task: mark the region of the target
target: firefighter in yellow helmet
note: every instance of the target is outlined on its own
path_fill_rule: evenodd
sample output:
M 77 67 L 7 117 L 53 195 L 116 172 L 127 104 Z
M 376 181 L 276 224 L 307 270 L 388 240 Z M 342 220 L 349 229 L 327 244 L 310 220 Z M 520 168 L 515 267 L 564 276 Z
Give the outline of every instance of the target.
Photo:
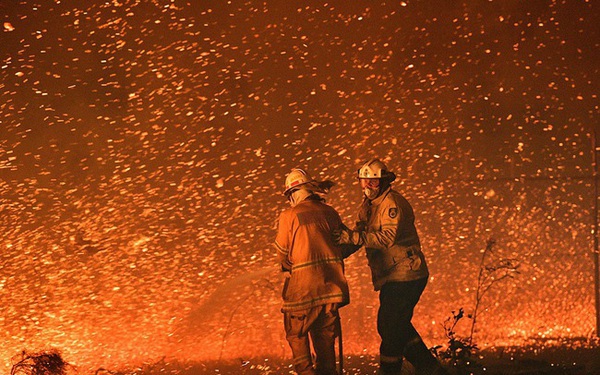
M 426 346 L 411 322 L 413 311 L 427 283 L 429 274 L 416 228 L 413 209 L 405 197 L 390 186 L 396 177 L 379 159 L 371 159 L 358 170 L 358 178 L 364 194 L 364 199 L 360 207 L 357 225 L 352 229 L 344 228 L 334 233 L 335 243 L 354 246 L 354 251 L 365 247 L 375 291 L 379 291 L 380 306 L 378 312 L 377 329 L 381 338 L 380 353 L 380 374 L 393 375 L 401 374 L 403 356 L 415 367 L 417 374 L 447 374 Z
M 287 275 L 282 294 L 283 302 L 284 326 L 287 340 L 292 351 L 295 371 L 300 375 L 336 375 L 335 340 L 340 332 L 339 308 L 349 303 L 349 293 L 344 271 L 342 248 L 333 242 L 332 233 L 343 226 L 340 216 L 319 194 L 326 194 L 333 185 L 331 181 L 315 181 L 303 169 L 294 169 L 286 176 L 284 193 L 291 206 L 280 214 L 278 222 L 278 230 L 275 242 L 282 269 Z M 316 355 L 315 365 L 313 365 L 311 350 L 311 341 Z

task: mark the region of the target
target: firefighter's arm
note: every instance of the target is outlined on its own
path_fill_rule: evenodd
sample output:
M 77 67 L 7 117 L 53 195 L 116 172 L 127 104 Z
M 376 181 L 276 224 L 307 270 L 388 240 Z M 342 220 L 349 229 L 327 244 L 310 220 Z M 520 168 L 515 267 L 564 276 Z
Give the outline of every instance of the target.
M 284 271 L 291 272 L 292 264 L 289 257 L 290 253 L 289 248 L 291 242 L 290 237 L 291 228 L 290 227 L 289 216 L 284 210 L 279 217 L 277 235 L 274 245 L 276 249 L 279 262 L 281 266 L 281 270 Z
M 357 236 L 357 244 L 348 243 L 350 244 L 339 244 L 342 250 L 343 259 L 347 258 L 359 250 L 362 246 L 363 240 L 360 239 L 363 237 L 367 226 L 365 221 L 357 221 L 352 229 L 352 233 L 360 233 L 357 235 L 353 234 L 348 236 L 349 238 L 351 237 Z
M 333 231 L 333 239 L 336 244 L 340 246 L 347 245 L 351 245 L 360 247 L 363 245 L 365 232 L 352 230 L 344 225 L 339 229 Z
M 342 250 L 342 258 L 345 259 L 347 258 L 359 250 L 362 246 L 358 245 L 346 244 L 342 244 L 338 246 L 340 246 Z
M 376 231 L 367 231 L 364 237 L 364 245 L 368 248 L 375 248 L 384 249 L 392 246 L 396 238 L 397 233 L 400 220 L 402 214 L 399 208 L 393 203 L 381 208 L 379 220 L 380 220 L 380 229 Z
M 292 263 L 289 259 L 289 250 L 286 249 L 282 247 L 275 241 L 274 245 L 277 250 L 278 258 L 279 262 L 281 266 L 281 271 L 284 272 L 290 272 L 292 267 Z
M 338 227 L 332 231 L 332 237 L 335 244 L 341 248 L 342 256 L 343 260 L 353 254 L 360 249 L 362 241 L 360 232 L 364 231 L 365 226 L 356 226 L 351 230 L 344 224 L 338 214 L 337 217 Z

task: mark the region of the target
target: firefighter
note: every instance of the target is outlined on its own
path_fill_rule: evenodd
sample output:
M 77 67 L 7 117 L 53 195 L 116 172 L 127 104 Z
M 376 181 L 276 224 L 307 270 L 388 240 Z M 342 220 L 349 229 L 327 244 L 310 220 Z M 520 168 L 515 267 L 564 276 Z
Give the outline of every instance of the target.
M 371 159 L 358 170 L 358 177 L 364 196 L 358 215 L 358 221 L 353 229 L 345 227 L 334 233 L 334 241 L 339 244 L 353 245 L 354 249 L 365 248 L 374 288 L 379 294 L 380 303 L 377 322 L 377 329 L 381 338 L 380 353 L 380 374 L 400 374 L 404 357 L 414 366 L 417 374 L 447 374 L 426 346 L 411 322 L 413 311 L 427 283 L 429 274 L 414 221 L 415 217 L 411 206 L 404 196 L 392 189 L 391 184 L 397 177 L 379 159 Z
M 292 352 L 295 371 L 300 375 L 336 375 L 335 339 L 341 334 L 340 318 L 337 309 L 349 303 L 349 293 L 344 271 L 342 248 L 334 243 L 332 233 L 344 226 L 337 211 L 327 204 L 319 194 L 326 194 L 333 185 L 331 181 L 315 181 L 303 169 L 293 169 L 286 177 L 284 194 L 292 207 L 281 212 L 278 222 L 278 230 L 275 242 L 281 266 L 286 275 L 282 296 L 285 334 Z M 311 351 L 311 341 L 315 354 L 314 366 Z

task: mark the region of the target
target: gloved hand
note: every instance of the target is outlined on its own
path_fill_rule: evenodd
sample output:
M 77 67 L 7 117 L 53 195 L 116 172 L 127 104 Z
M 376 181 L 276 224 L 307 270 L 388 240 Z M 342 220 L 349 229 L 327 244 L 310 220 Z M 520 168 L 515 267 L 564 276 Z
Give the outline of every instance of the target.
M 356 221 L 356 223 L 354 229 L 356 231 L 366 231 L 367 227 L 367 222 L 365 221 Z
M 351 245 L 362 246 L 364 242 L 363 237 L 363 232 L 353 231 L 347 228 L 343 228 L 339 230 L 334 230 L 332 234 L 334 242 L 338 245 L 346 245 L 344 244 Z

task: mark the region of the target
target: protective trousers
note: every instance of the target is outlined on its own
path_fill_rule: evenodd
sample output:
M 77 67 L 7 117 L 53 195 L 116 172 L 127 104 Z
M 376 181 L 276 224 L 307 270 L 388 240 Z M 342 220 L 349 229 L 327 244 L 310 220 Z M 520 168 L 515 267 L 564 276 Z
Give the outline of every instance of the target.
M 292 350 L 294 367 L 298 375 L 336 375 L 336 367 L 335 340 L 338 335 L 339 317 L 336 304 L 327 304 L 304 310 L 289 312 L 284 312 L 284 323 L 286 334 L 286 338 Z M 316 356 L 316 367 L 313 366 L 310 344 L 311 340 Z
M 402 361 L 404 356 L 415 368 L 417 374 L 431 374 L 440 367 L 438 362 L 427 348 L 419 334 L 411 323 L 414 309 L 427 283 L 427 277 L 416 281 L 398 282 L 390 282 L 383 285 L 379 295 L 380 303 L 377 326 L 381 338 L 380 353 L 380 368 L 382 374 L 391 374 L 395 375 L 401 373 Z

